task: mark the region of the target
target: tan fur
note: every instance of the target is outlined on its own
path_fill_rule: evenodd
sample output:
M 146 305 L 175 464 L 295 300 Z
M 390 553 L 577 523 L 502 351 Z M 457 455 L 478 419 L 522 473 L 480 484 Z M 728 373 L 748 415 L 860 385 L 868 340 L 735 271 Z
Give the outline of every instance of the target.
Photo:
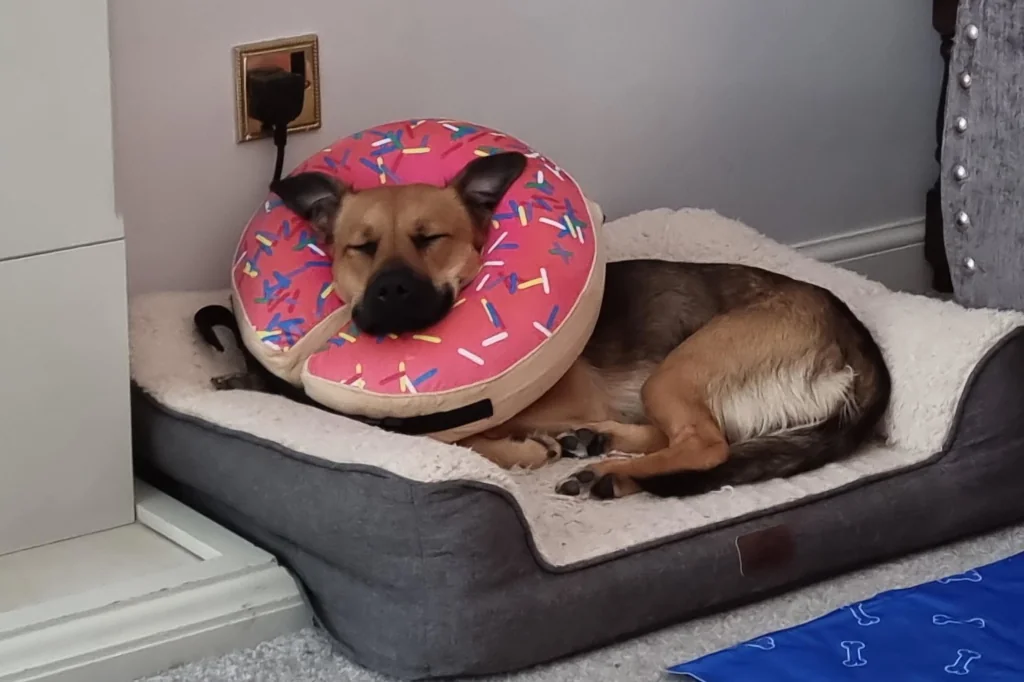
M 637 365 L 627 370 L 601 371 L 581 358 L 560 383 L 529 409 L 481 438 L 489 442 L 485 452 L 476 438 L 464 444 L 487 456 L 499 449 L 490 438 L 523 433 L 559 434 L 573 428 L 589 429 L 609 437 L 607 450 L 643 455 L 627 459 L 607 459 L 578 471 L 562 485 L 567 489 L 605 479 L 604 497 L 619 497 L 641 491 L 638 480 L 688 471 L 706 471 L 722 465 L 730 457 L 730 444 L 810 426 L 849 409 L 855 399 L 855 372 L 836 335 L 846 330 L 832 319 L 827 299 L 811 286 L 789 281 L 725 313 L 713 316 L 655 366 Z M 520 451 L 533 463 L 539 460 L 539 446 Z M 630 396 L 640 393 L 640 411 Z M 511 455 L 511 450 L 502 453 L 505 460 Z
M 410 266 L 414 271 L 427 277 L 438 287 L 447 285 L 456 290 L 477 275 L 483 261 L 475 245 L 475 230 L 470 216 L 453 190 L 426 185 L 379 186 L 346 195 L 331 227 L 335 286 L 344 300 L 358 304 L 371 277 L 384 264 L 398 260 Z M 378 245 L 376 254 L 371 257 L 355 248 L 372 241 Z M 423 248 L 417 248 L 414 237 L 430 237 L 441 236 Z
M 643 490 L 673 494 L 666 486 L 689 490 L 792 474 L 851 453 L 878 422 L 889 398 L 890 379 L 879 350 L 868 332 L 843 303 L 823 289 L 760 269 L 735 265 L 641 260 L 608 264 L 600 316 L 583 353 L 559 382 L 538 400 L 499 427 L 460 442 L 500 466 L 534 468 L 565 455 L 589 457 L 616 451 L 642 455 L 628 460 L 604 460 L 583 469 L 566 481 L 563 491 L 574 495 L 589 485 L 598 497 L 615 497 Z M 478 273 L 494 207 L 526 165 L 522 154 L 506 153 L 472 160 L 446 188 L 423 185 L 387 186 L 354 192 L 314 173 L 286 179 L 276 189 L 286 204 L 312 220 L 333 245 L 335 287 L 353 306 L 353 320 L 386 333 L 430 326 L 450 310 L 454 294 Z M 698 484 L 692 475 L 679 480 L 679 473 L 713 471 Z
M 476 436 L 471 439 L 473 450 L 506 469 L 519 468 L 536 469 L 558 458 L 560 453 L 557 441 L 550 436 L 536 435 L 522 440 L 505 437 L 501 438 L 492 438 L 484 436 Z
M 701 274 L 657 264 L 637 271 L 645 286 L 635 288 L 623 282 L 606 302 L 605 316 L 634 315 L 638 303 L 645 313 L 639 323 L 645 327 L 630 347 L 620 335 L 628 333 L 625 320 L 605 320 L 581 358 L 545 396 L 502 425 L 460 443 L 503 467 L 537 468 L 565 454 L 561 439 L 583 429 L 600 435 L 602 449 L 644 455 L 635 459 L 602 461 L 587 467 L 565 483 L 571 488 L 605 478 L 603 496 L 619 496 L 639 492 L 641 480 L 686 471 L 707 471 L 728 462 L 733 445 L 772 435 L 793 434 L 840 414 L 854 416 L 858 399 L 869 397 L 871 388 L 857 387 L 855 361 L 870 375 L 875 369 L 855 350 L 840 343 L 840 336 L 850 330 L 822 290 L 778 275 L 735 266 Z M 436 289 L 446 285 L 457 292 L 481 267 L 479 216 L 472 215 L 455 189 L 415 185 L 378 188 L 345 195 L 330 226 L 334 251 L 334 280 L 342 297 L 358 304 L 370 280 L 385 266 L 398 262 L 430 280 Z M 375 254 L 362 253 L 359 246 L 373 241 Z M 617 300 L 625 296 L 650 297 L 646 300 Z

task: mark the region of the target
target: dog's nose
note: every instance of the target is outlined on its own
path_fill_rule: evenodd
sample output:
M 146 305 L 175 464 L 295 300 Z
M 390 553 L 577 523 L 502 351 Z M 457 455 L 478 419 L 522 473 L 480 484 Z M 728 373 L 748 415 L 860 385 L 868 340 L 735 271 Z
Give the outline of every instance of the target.
M 365 294 L 366 298 L 376 301 L 382 304 L 401 304 L 408 301 L 417 285 L 423 285 L 415 280 L 418 279 L 412 271 L 406 268 L 400 268 L 379 273 L 370 283 Z
M 429 278 L 419 274 L 405 264 L 397 264 L 378 271 L 368 283 L 361 300 L 353 310 L 353 320 L 360 329 L 371 334 L 401 333 L 423 329 L 441 319 L 451 308 L 453 295 L 448 287 L 438 290 Z

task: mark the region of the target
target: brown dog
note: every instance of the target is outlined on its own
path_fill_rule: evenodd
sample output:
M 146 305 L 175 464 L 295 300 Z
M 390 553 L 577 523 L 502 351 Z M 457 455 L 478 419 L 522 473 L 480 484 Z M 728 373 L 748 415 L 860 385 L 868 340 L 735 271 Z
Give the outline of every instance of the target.
M 637 260 L 608 264 L 600 319 L 581 357 L 547 394 L 505 424 L 460 443 L 504 467 L 537 467 L 563 456 L 586 457 L 615 452 L 638 456 L 598 461 L 559 483 L 559 493 L 611 498 L 643 491 L 665 496 L 690 494 L 802 472 L 848 456 L 872 435 L 888 406 L 891 377 L 872 335 L 841 300 L 825 289 L 761 269 L 746 266 Z M 318 228 L 333 250 L 335 286 L 342 297 L 354 303 L 353 320 L 370 334 L 401 333 L 427 328 L 448 314 L 458 290 L 478 273 L 493 211 L 527 164 L 523 155 L 511 151 L 473 160 L 445 189 L 424 185 L 388 186 L 353 192 L 320 173 L 303 173 L 283 179 L 272 188 L 286 205 Z

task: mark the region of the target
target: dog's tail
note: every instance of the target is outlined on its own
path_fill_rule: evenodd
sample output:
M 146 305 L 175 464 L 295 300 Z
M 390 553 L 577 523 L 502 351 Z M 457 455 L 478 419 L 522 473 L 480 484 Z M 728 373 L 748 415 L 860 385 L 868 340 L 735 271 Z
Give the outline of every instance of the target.
M 240 327 L 233 311 L 224 305 L 215 304 L 202 307 L 193 316 L 195 330 L 206 343 L 223 354 L 226 350 L 216 332 L 217 327 L 225 329 L 233 336 L 237 348 L 242 354 L 246 368 L 244 373 L 211 378 L 211 383 L 219 390 L 238 388 L 247 388 L 251 390 L 269 390 L 305 404 L 316 405 L 303 391 L 273 374 L 260 363 L 245 344 Z
M 720 465 L 707 471 L 688 471 L 635 480 L 643 490 L 662 497 L 694 495 L 727 487 L 794 475 L 840 460 L 852 454 L 873 435 L 888 407 L 891 394 L 891 377 L 880 349 L 867 329 L 840 299 L 829 293 L 844 328 L 841 344 L 854 372 L 854 377 L 847 395 L 834 406 L 832 414 L 822 421 L 764 434 L 731 445 L 728 459 Z
M 243 340 L 240 329 L 234 314 L 230 309 L 222 305 L 208 305 L 201 308 L 194 314 L 193 321 L 196 330 L 205 342 L 220 352 L 224 352 L 225 348 L 215 332 L 215 327 L 222 327 L 228 330 L 234 338 L 239 348 L 244 348 Z

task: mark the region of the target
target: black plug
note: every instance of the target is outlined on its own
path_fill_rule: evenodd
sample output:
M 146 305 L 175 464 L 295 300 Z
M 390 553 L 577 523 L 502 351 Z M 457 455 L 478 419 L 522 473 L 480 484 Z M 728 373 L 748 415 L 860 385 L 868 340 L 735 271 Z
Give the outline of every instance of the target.
M 276 67 L 261 67 L 248 71 L 246 78 L 249 115 L 260 122 L 264 127 L 272 131 L 274 142 L 277 148 L 277 155 L 272 185 L 280 180 L 282 174 L 288 125 L 300 115 L 304 104 L 305 78 L 303 74 Z

